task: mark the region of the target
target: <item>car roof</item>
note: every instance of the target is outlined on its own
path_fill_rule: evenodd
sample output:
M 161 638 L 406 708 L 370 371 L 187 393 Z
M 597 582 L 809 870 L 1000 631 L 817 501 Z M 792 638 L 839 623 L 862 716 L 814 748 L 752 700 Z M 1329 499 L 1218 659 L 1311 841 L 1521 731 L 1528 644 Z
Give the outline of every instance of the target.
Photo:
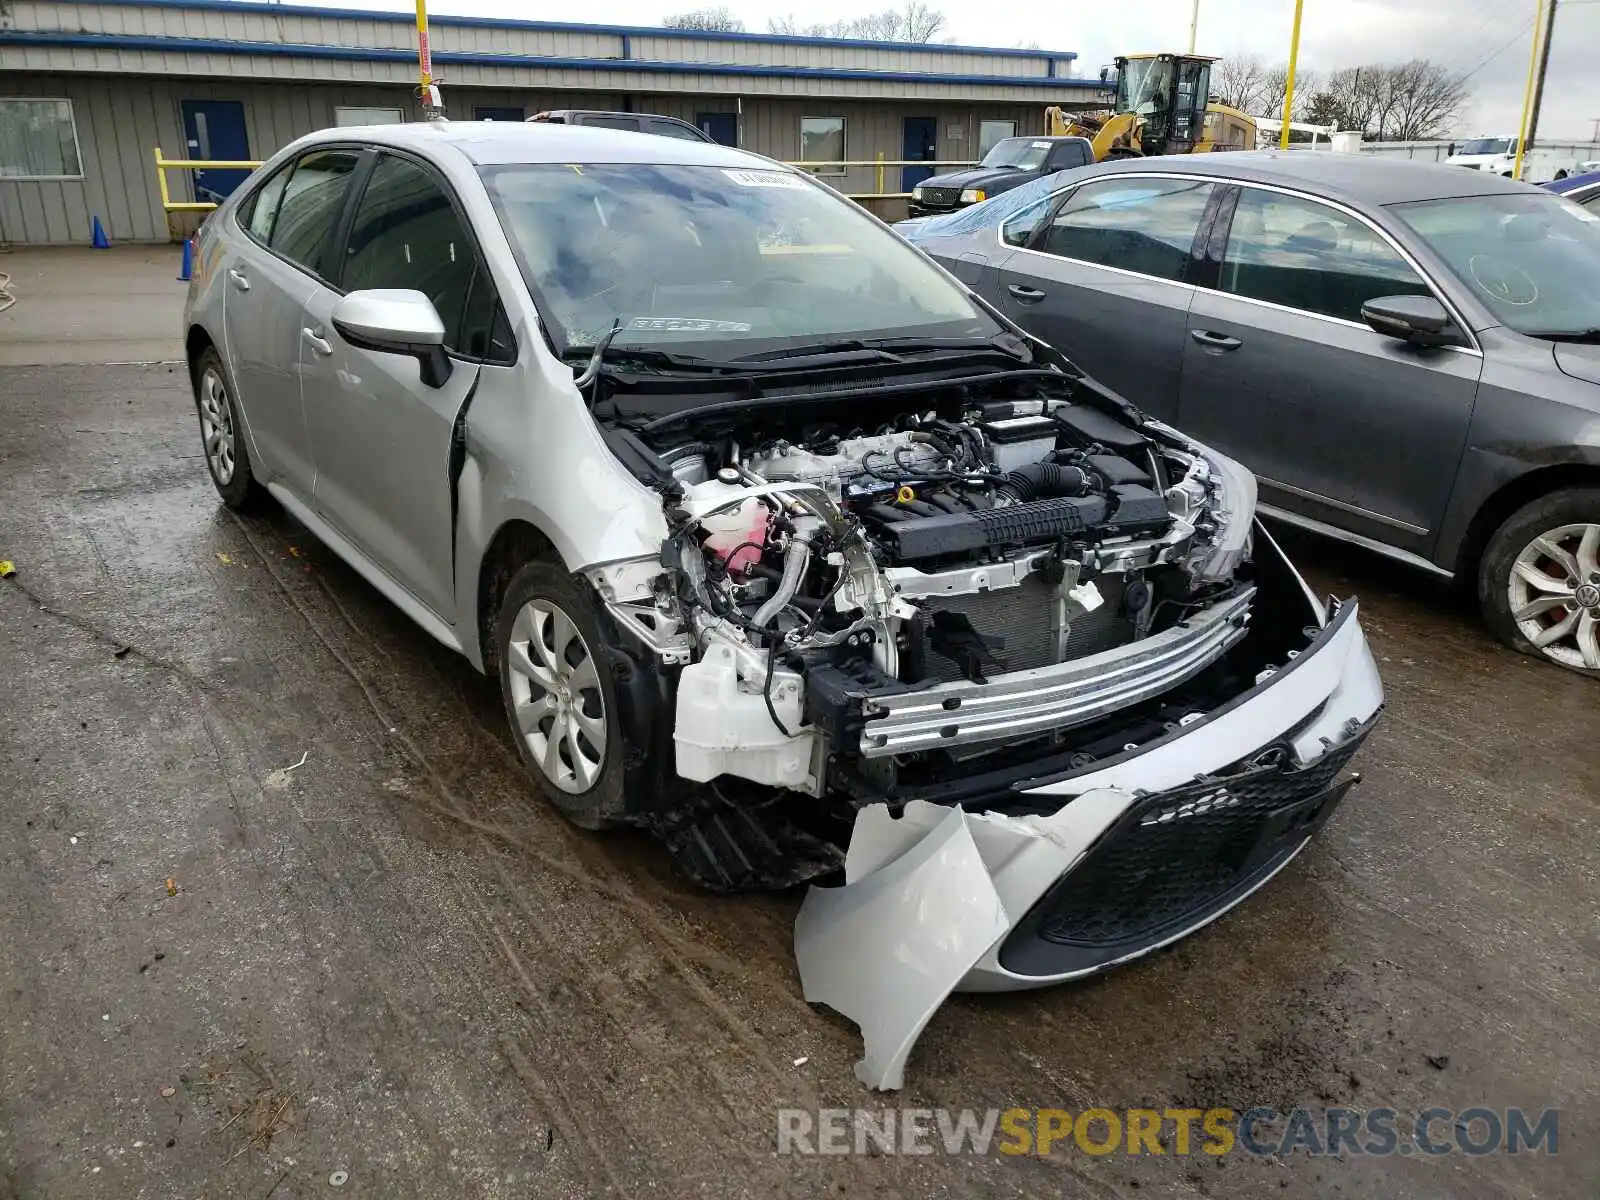
M 1190 155 L 1121 159 L 1082 169 L 1085 173 L 1112 174 L 1179 171 L 1183 173 L 1296 188 L 1358 205 L 1376 206 L 1437 199 L 1525 192 L 1529 186 L 1500 176 L 1437 163 L 1421 163 L 1374 154 L 1305 150 L 1257 150 Z
M 633 163 L 663 165 L 699 165 L 728 168 L 789 170 L 783 165 L 757 155 L 711 143 L 592 126 L 548 122 L 426 121 L 414 123 L 335 128 L 322 131 L 299 143 L 303 146 L 353 139 L 431 155 L 448 146 L 476 165 L 543 163 Z
M 1598 171 L 1554 181 L 1543 185 L 1549 190 L 1559 194 L 1563 194 L 1600 184 L 1600 171 Z

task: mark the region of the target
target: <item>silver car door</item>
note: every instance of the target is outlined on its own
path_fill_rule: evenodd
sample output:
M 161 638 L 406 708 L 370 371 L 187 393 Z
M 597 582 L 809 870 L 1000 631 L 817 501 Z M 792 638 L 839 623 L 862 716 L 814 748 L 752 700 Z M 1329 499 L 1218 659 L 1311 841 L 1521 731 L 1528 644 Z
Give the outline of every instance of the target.
M 1195 290 L 1189 281 L 1192 253 L 1216 185 L 1206 182 L 1138 173 L 1095 179 L 1077 188 L 1032 239 L 995 270 L 997 299 L 1011 318 L 1070 357 L 1079 367 L 1154 415 L 1170 420 L 1176 415 L 1188 309 Z
M 417 161 L 387 152 L 378 160 L 353 212 L 341 283 L 346 293 L 369 289 L 412 289 L 429 296 L 444 325 L 452 370 L 437 387 L 424 382 L 417 358 L 351 346 L 332 325 L 337 296 L 329 295 L 308 312 L 302 337 L 307 413 L 317 467 L 314 508 L 412 596 L 442 618 L 454 612 L 450 446 L 454 423 L 475 384 L 483 349 L 465 341 L 484 338 L 496 308 L 493 290 L 465 224 L 438 175 Z
M 1416 267 L 1370 224 L 1354 212 L 1307 197 L 1247 186 L 1240 193 L 1215 289 L 1199 292 L 1190 311 L 1178 425 L 1244 463 L 1258 474 L 1263 502 L 1424 555 L 1435 538 L 1465 442 L 1483 361 L 1477 350 L 1419 347 L 1373 331 L 1359 316 L 1363 302 L 1383 296 L 1435 294 Z
M 347 149 L 308 153 L 270 178 L 241 207 L 239 226 L 226 232 L 230 250 L 224 262 L 224 334 L 229 363 L 244 408 L 246 424 L 261 461 L 255 466 L 263 479 L 281 484 L 307 500 L 313 494 L 313 469 L 299 373 L 301 316 L 317 294 L 329 290 L 321 276 L 328 228 L 337 214 L 360 154 Z

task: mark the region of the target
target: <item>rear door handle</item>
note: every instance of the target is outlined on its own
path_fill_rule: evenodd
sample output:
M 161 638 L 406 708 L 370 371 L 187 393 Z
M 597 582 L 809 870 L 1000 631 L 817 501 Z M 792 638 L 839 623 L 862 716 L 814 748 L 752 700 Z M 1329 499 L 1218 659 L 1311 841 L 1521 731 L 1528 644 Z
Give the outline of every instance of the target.
M 240 291 L 248 291 L 251 286 L 244 272 L 238 268 L 230 268 L 227 273 L 230 280 Z
M 303 327 L 301 335 L 316 353 L 323 356 L 330 356 L 333 351 L 332 345 L 321 334 L 319 330 L 309 327 Z
M 1045 298 L 1045 293 L 1041 290 L 1021 284 L 1013 284 L 1008 287 L 1009 293 L 1018 300 L 1024 303 L 1037 303 Z
M 1243 343 L 1241 339 L 1227 335 L 1205 330 L 1191 330 L 1191 338 L 1203 347 L 1220 352 L 1225 352 L 1235 350 L 1241 347 Z

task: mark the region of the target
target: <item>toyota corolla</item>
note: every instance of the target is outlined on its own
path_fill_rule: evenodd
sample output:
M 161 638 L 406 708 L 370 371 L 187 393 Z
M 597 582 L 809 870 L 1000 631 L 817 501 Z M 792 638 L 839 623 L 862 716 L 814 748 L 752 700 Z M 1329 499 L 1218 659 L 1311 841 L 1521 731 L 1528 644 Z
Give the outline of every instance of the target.
M 1017 328 L 887 228 L 803 173 L 721 146 L 571 126 L 439 123 L 314 133 L 280 152 L 204 223 L 185 329 L 205 458 L 223 501 L 242 509 L 271 496 L 428 633 L 498 679 L 512 738 L 537 789 L 580 826 L 644 826 L 705 886 L 729 890 L 817 881 L 801 910 L 795 943 L 805 992 L 862 1025 L 864 1082 L 897 1087 L 913 1039 L 951 989 L 1021 989 L 1084 976 L 1153 950 L 1215 919 L 1284 868 L 1328 818 L 1353 780 L 1346 769 L 1383 702 L 1354 603 L 1319 600 L 1254 519 L 1255 480 L 1235 462 L 1143 413 Z

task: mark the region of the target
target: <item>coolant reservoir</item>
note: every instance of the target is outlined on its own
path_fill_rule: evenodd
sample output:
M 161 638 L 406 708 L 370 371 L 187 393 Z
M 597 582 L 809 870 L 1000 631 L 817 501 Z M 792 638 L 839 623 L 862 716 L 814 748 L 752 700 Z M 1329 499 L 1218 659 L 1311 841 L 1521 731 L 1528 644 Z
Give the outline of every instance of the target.
M 769 515 L 766 506 L 757 498 L 748 496 L 748 490 L 742 482 L 729 482 L 717 477 L 687 489 L 689 511 L 696 514 L 710 513 L 700 522 L 707 535 L 703 546 L 725 562 L 730 573 L 744 573 L 759 559 L 765 543 Z

